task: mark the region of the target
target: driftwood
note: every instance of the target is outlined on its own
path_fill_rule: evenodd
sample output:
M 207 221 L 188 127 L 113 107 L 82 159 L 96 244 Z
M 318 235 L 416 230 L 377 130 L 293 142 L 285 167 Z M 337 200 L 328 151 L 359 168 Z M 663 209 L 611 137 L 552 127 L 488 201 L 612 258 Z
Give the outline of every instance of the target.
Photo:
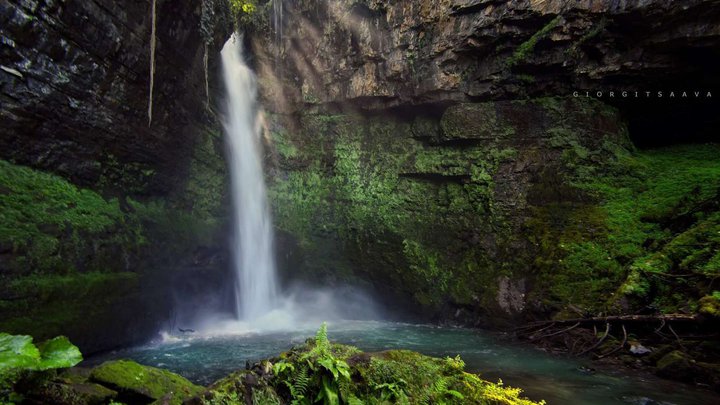
M 627 333 L 626 329 L 624 325 L 620 325 L 622 326 L 623 335 L 623 339 L 620 345 L 614 349 L 606 353 L 597 356 L 598 359 L 600 359 L 608 356 L 615 353 L 620 350 L 624 347 L 627 341 Z
M 559 331 L 548 334 L 541 336 L 533 336 L 529 339 L 532 341 L 537 340 L 544 338 L 555 336 L 560 334 L 565 333 L 575 328 L 581 324 L 578 322 L 574 324 L 574 325 Z
M 580 318 L 534 322 L 525 325 L 515 330 L 516 335 L 534 341 L 551 338 L 562 335 L 567 347 L 571 347 L 570 353 L 579 356 L 591 353 L 598 359 L 610 356 L 621 350 L 627 345 L 628 337 L 628 327 L 642 327 L 646 324 L 660 323 L 657 328 L 653 327 L 653 333 L 667 340 L 676 340 L 678 345 L 683 348 L 682 340 L 684 337 L 677 334 L 671 324 L 702 322 L 701 318 L 696 315 L 684 314 L 664 314 L 662 315 L 626 315 Z M 622 340 L 618 346 L 604 353 L 595 352 L 611 335 L 614 323 L 622 332 Z M 594 339 L 582 338 L 583 334 L 573 336 L 570 332 L 579 327 L 591 329 Z M 605 325 L 604 332 L 598 338 L 598 325 Z M 663 328 L 670 332 L 672 336 L 662 333 Z
M 680 314 L 668 314 L 664 315 L 627 315 L 569 319 L 542 321 L 531 323 L 517 330 L 528 329 L 533 329 L 537 327 L 543 327 L 549 325 L 559 325 L 580 323 L 581 325 L 588 324 L 616 323 L 635 322 L 662 322 L 663 324 L 670 322 L 694 322 L 699 320 L 698 315 Z
M 607 337 L 609 335 L 610 327 L 610 322 L 606 323 L 606 328 L 604 333 L 601 337 L 596 343 L 584 350 L 577 354 L 577 356 L 580 356 L 595 349 L 601 345 Z

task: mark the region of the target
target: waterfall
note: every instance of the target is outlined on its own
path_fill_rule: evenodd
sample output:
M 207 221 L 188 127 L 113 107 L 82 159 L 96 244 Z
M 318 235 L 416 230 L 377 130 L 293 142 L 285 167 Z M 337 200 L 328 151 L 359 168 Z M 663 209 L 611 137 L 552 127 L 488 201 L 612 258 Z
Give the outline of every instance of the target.
M 221 52 L 224 80 L 227 93 L 227 110 L 224 125 L 229 153 L 231 185 L 234 220 L 234 236 L 232 246 L 235 271 L 235 305 L 239 320 L 252 321 L 268 313 L 276 307 L 276 273 L 273 249 L 272 223 L 265 188 L 262 159 L 261 131 L 258 125 L 258 107 L 256 97 L 256 77 L 243 59 L 242 36 L 234 34 L 225 44 Z

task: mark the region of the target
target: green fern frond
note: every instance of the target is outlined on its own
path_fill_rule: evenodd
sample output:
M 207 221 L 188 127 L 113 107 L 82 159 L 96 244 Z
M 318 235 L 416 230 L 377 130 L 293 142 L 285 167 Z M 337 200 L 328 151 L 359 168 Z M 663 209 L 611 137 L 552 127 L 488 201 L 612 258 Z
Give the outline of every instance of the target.
M 304 396 L 307 391 L 311 381 L 308 371 L 308 367 L 300 367 L 295 374 L 294 379 L 293 388 L 291 389 L 291 393 L 294 391 L 293 397 Z
M 328 339 L 327 330 L 327 323 L 324 321 L 320 328 L 316 333 L 315 342 L 316 346 L 319 350 L 323 350 L 329 348 L 330 344 Z
M 434 383 L 433 389 L 435 393 L 444 394 L 447 390 L 448 383 L 447 378 L 444 377 L 439 379 Z

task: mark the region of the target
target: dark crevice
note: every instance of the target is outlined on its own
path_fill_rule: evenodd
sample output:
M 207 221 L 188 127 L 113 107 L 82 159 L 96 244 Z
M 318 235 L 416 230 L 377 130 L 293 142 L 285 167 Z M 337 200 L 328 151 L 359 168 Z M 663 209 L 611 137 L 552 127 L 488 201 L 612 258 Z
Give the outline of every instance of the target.
M 412 179 L 434 183 L 440 184 L 443 183 L 454 183 L 463 184 L 469 182 L 471 179 L 470 175 L 449 175 L 437 173 L 400 173 L 398 177 Z
M 651 97 L 646 97 L 610 100 L 608 102 L 618 107 L 627 120 L 630 138 L 636 146 L 643 149 L 670 146 L 675 144 L 720 142 L 720 134 L 716 131 L 720 124 L 720 117 L 717 113 L 720 105 L 714 98 L 707 98 L 706 93 L 710 90 L 713 97 L 719 97 L 720 93 L 707 89 L 698 90 L 703 93 L 701 97 L 697 98 L 693 94 L 686 98 L 681 97 L 680 93 L 685 89 L 678 85 L 675 98 L 669 98 L 669 90 L 663 90 L 663 98 L 658 98 L 656 90 Z M 694 92 L 691 87 L 687 92 Z

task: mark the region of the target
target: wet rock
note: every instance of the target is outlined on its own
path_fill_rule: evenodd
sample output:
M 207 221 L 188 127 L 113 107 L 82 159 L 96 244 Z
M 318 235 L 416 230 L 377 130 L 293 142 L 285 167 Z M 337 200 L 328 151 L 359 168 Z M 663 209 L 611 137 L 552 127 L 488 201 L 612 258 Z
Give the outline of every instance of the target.
M 203 392 L 204 388 L 193 384 L 185 378 L 165 370 L 141 365 L 132 361 L 122 360 L 106 362 L 94 368 L 89 376 L 91 381 L 110 387 L 119 393 L 119 399 L 132 400 L 147 403 L 154 401 L 163 400 L 158 403 L 180 404 L 183 400 L 196 396 Z
M 632 354 L 640 356 L 651 353 L 653 351 L 652 350 L 644 346 L 638 342 L 631 342 L 630 344 L 630 348 L 629 350 Z
M 58 375 L 47 381 L 41 379 L 35 380 L 29 385 L 21 384 L 19 388 L 23 395 L 32 402 L 47 403 L 61 405 L 96 405 L 105 404 L 117 397 L 117 392 L 101 385 L 88 381 L 91 369 L 79 367 L 74 367 L 63 371 Z
M 0 140 L 0 158 L 58 173 L 83 186 L 100 184 L 163 196 L 182 180 L 190 163 L 189 154 L 197 136 L 197 124 L 203 121 L 206 100 L 202 60 L 203 42 L 199 28 L 200 2 L 158 2 L 158 38 L 152 125 L 148 125 L 148 103 L 150 16 L 149 2 L 136 2 L 122 6 L 107 0 L 96 1 L 33 2 L 10 0 L 0 7 L 3 44 L 0 48 L 3 63 L 0 72 L 0 95 L 3 101 L 0 122 L 4 130 Z M 216 66 L 216 52 L 211 52 L 210 68 Z
M 685 381 L 692 380 L 694 376 L 694 361 L 684 353 L 678 350 L 674 350 L 661 358 L 657 363 L 657 373 L 662 376 L 674 378 Z

